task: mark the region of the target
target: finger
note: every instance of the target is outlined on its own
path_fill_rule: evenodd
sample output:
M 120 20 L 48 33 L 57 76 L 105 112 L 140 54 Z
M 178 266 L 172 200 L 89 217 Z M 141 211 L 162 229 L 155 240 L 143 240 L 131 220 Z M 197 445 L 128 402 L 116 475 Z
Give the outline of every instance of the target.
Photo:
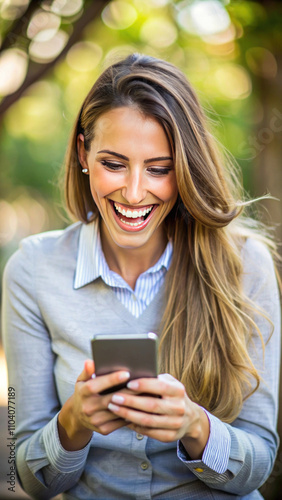
M 109 403 L 108 407 L 110 411 L 122 418 L 132 423 L 139 425 L 143 427 L 155 428 L 170 429 L 179 429 L 183 424 L 183 418 L 178 416 L 152 414 L 134 410 L 126 407 L 118 406 L 112 403 Z
M 77 382 L 82 381 L 86 381 L 90 379 L 94 373 L 95 372 L 95 368 L 94 361 L 90 359 L 87 359 L 84 363 L 84 368 L 80 375 L 78 376 L 77 381 Z
M 81 412 L 81 416 L 84 422 L 87 421 L 91 421 L 92 423 L 96 422 L 96 425 L 100 425 L 100 424 L 120 417 L 114 414 L 107 408 L 108 404 L 105 403 L 107 402 L 101 403 L 102 398 L 93 398 L 89 397 L 83 402 Z M 93 400 L 94 399 L 94 403 Z
M 173 398 L 167 399 L 136 395 L 135 396 L 122 391 L 111 395 L 111 400 L 109 401 L 119 406 L 127 407 L 148 413 L 160 414 L 167 415 L 176 415 L 183 416 L 185 412 L 185 402 L 184 398 Z
M 87 420 L 91 425 L 96 427 L 98 429 L 111 422 L 115 422 L 124 421 L 120 416 L 114 414 L 110 411 L 109 410 L 105 410 L 105 411 L 98 412 L 93 415 L 89 418 Z
M 96 431 L 95 427 L 93 430 L 103 435 L 107 435 L 111 433 L 116 430 L 129 425 L 129 424 L 122 419 L 118 419 L 118 420 L 108 422 L 103 425 L 98 429 Z
M 97 376 L 93 379 L 89 380 L 85 383 L 85 387 L 83 389 L 83 394 L 88 395 L 90 394 L 97 395 L 108 389 L 114 388 L 114 387 L 126 382 L 130 377 L 130 373 L 126 371 L 120 371 L 118 372 L 114 372 L 110 374 L 105 375 Z
M 158 378 L 145 378 L 133 380 L 128 383 L 127 387 L 132 390 L 139 393 L 148 393 L 158 395 L 162 397 L 177 397 L 182 398 L 185 394 L 185 389 L 183 385 L 177 380 L 173 378 L 172 379 L 165 378 L 159 375 Z

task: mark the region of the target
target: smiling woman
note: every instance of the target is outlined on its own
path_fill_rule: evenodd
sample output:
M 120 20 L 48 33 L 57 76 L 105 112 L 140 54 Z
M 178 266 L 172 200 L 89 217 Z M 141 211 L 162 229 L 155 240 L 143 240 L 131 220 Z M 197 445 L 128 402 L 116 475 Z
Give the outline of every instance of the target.
M 269 249 L 274 251 L 275 244 L 249 227 L 243 215 L 242 191 L 231 168 L 218 152 L 195 93 L 181 71 L 167 62 L 138 54 L 134 54 L 106 69 L 94 85 L 83 103 L 72 133 L 66 158 L 65 194 L 68 210 L 78 222 L 66 229 L 27 238 L 7 265 L 4 280 L 4 338 L 11 386 L 15 387 L 17 395 L 17 470 L 26 493 L 41 500 L 63 492 L 63 499 L 225 499 L 232 498 L 253 500 L 261 498 L 258 489 L 272 471 L 278 441 L 276 429 L 280 338 L 279 299 L 274 267 Z M 134 333 L 156 332 L 159 337 L 159 376 L 131 380 L 127 369 L 97 376 L 91 356 L 91 340 L 94 334 L 128 335 Z M 114 393 L 108 390 L 127 381 L 127 388 Z
M 124 277 L 120 260 L 124 262 L 127 273 L 130 266 L 128 259 L 130 249 L 134 250 L 135 260 L 139 249 L 138 255 L 141 267 L 131 270 L 131 279 L 136 283 L 138 276 L 148 268 L 148 259 L 142 264 L 142 254 L 146 253 L 151 260 L 149 267 L 157 262 L 164 250 L 167 242 L 164 220 L 175 204 L 178 194 L 176 178 L 170 144 L 163 128 L 157 120 L 145 116 L 137 110 L 131 107 L 120 107 L 104 113 L 96 122 L 95 129 L 100 131 L 94 137 L 89 152 L 85 149 L 83 133 L 78 136 L 78 149 L 80 162 L 87 172 L 92 196 L 101 216 L 101 231 L 104 253 L 115 256 L 116 265 L 114 270 Z M 128 249 L 125 255 L 124 248 Z

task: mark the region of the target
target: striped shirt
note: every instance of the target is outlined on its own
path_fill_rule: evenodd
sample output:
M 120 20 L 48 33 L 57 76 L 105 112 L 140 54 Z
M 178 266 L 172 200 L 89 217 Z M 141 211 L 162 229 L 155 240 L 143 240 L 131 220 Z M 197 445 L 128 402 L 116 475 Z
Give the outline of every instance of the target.
M 79 244 L 77 267 L 74 285 L 75 290 L 101 277 L 105 283 L 111 287 L 119 300 L 130 312 L 134 316 L 138 318 L 152 301 L 164 283 L 166 273 L 170 265 L 173 251 L 172 243 L 169 242 L 160 258 L 155 265 L 151 267 L 139 276 L 134 291 L 129 285 L 120 275 L 110 269 L 105 258 L 102 248 L 99 227 L 99 221 L 97 218 L 94 222 L 85 226 L 83 233 L 83 244 Z

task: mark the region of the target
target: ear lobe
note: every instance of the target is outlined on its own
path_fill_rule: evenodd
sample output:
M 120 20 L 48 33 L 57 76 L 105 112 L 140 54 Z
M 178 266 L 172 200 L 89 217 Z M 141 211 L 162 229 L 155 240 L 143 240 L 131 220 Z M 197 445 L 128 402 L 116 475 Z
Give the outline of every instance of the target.
M 84 142 L 84 137 L 82 133 L 80 133 L 77 137 L 77 150 L 79 161 L 81 165 L 84 169 L 86 168 L 88 169 L 87 157 L 87 153 L 85 149 Z

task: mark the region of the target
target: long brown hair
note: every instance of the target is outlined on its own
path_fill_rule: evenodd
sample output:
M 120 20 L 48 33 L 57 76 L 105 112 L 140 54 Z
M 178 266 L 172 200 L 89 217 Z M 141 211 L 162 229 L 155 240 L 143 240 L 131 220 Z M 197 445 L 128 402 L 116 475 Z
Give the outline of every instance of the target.
M 144 114 L 153 117 L 160 122 L 166 133 L 172 149 L 179 194 L 175 207 L 166 219 L 168 235 L 172 240 L 174 249 L 172 262 L 166 278 L 166 305 L 161 327 L 160 356 L 160 371 L 169 372 L 185 385 L 189 397 L 209 410 L 224 421 L 232 421 L 238 415 L 244 399 L 258 387 L 260 379 L 248 353 L 248 345 L 254 328 L 260 333 L 253 320 L 253 308 L 247 302 L 241 287 L 242 263 L 240 251 L 245 239 L 242 222 L 237 223 L 236 219 L 241 213 L 244 205 L 242 192 L 234 171 L 219 152 L 215 141 L 208 130 L 205 117 L 196 95 L 183 73 L 170 63 L 140 54 L 134 54 L 106 69 L 95 83 L 85 100 L 76 121 L 67 153 L 65 191 L 68 210 L 75 217 L 86 223 L 99 214 L 91 194 L 88 176 L 83 175 L 77 154 L 76 143 L 78 134 L 83 132 L 85 148 L 89 151 L 95 132 L 95 123 L 98 117 L 111 109 L 124 106 L 134 106 Z

